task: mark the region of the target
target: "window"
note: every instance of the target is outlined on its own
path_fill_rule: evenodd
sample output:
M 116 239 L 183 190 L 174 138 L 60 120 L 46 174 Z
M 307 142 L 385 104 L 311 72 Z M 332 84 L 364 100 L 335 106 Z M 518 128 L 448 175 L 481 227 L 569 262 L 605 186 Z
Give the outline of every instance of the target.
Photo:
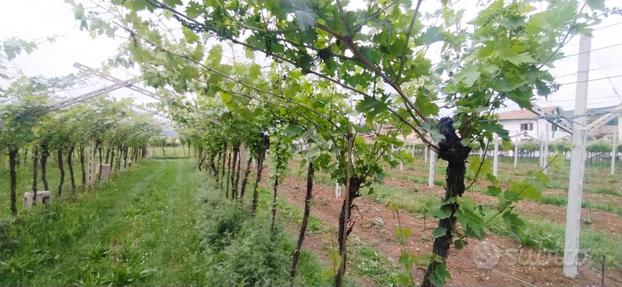
M 521 131 L 532 130 L 533 130 L 533 123 L 521 123 L 520 127 Z

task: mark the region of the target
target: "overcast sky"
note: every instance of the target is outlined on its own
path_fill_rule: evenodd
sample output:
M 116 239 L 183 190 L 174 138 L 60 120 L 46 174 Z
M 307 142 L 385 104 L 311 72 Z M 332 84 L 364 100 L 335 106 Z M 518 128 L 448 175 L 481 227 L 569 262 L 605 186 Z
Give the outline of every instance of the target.
M 29 76 L 41 75 L 48 77 L 65 75 L 77 71 L 73 66 L 74 61 L 96 68 L 105 60 L 115 55 L 122 40 L 103 37 L 91 38 L 87 32 L 79 30 L 78 23 L 74 19 L 71 7 L 60 0 L 0 0 L 2 7 L 0 11 L 0 38 L 17 37 L 27 40 L 44 41 L 34 53 L 20 56 L 13 62 L 13 66 Z M 611 78 L 589 81 L 588 107 L 601 107 L 622 103 L 622 95 L 616 95 L 614 89 L 622 93 L 622 54 L 622 17 L 613 15 L 607 18 L 595 28 L 592 49 L 590 73 L 590 79 Z M 557 67 L 553 72 L 561 86 L 560 90 L 546 99 L 537 101 L 542 106 L 558 105 L 567 110 L 573 110 L 577 63 L 577 56 L 569 56 L 555 63 Z M 578 36 L 562 49 L 566 55 L 576 54 L 578 50 Z M 133 95 L 139 102 L 150 101 L 143 96 L 132 94 L 128 89 L 114 93 L 117 97 Z M 118 71 L 116 75 L 125 79 L 133 76 L 128 72 Z M 620 0 L 607 0 L 607 6 L 620 5 Z M 43 40 L 52 35 L 57 35 L 56 41 L 50 43 Z M 93 83 L 98 88 L 106 83 Z M 461 4 L 475 0 L 463 0 Z

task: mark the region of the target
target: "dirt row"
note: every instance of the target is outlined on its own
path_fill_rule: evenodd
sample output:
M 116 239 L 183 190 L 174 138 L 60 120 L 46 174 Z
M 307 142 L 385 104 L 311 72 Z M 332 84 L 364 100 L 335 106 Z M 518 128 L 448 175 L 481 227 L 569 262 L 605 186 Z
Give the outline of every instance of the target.
M 622 204 L 622 196 L 610 194 L 597 193 L 589 192 L 583 192 L 582 197 L 583 199 L 594 203 L 598 203 L 617 202 Z M 419 176 L 427 179 L 428 174 L 420 174 L 415 170 L 409 169 L 405 169 L 401 171 L 398 169 L 392 169 L 388 171 L 389 175 L 388 178 L 391 178 L 390 174 L 398 174 L 404 176 Z M 560 196 L 567 197 L 567 192 L 561 189 L 546 189 L 543 194 L 550 195 Z M 488 184 L 485 180 L 480 177 L 476 183 L 476 185 L 481 189 L 486 189 Z M 622 184 L 618 189 L 622 190 Z
M 563 276 L 559 256 L 545 256 L 532 249 L 524 248 L 519 251 L 519 247 L 512 239 L 496 236 L 490 236 L 484 241 L 470 239 L 467 247 L 461 250 L 451 249 L 447 267 L 454 278 L 449 281 L 448 286 L 600 286 L 600 275 L 587 264 L 581 265 L 578 278 L 571 280 Z M 363 197 L 356 199 L 357 210 L 353 214 L 356 224 L 352 234 L 377 250 L 397 266 L 401 246 L 395 240 L 394 233 L 398 224 L 394 213 L 385 206 Z M 314 204 L 311 215 L 319 218 L 324 225 L 336 225 L 342 200 L 335 198 L 333 187 L 317 185 L 314 189 Z M 432 243 L 430 227 L 435 226 L 435 222 L 427 221 L 425 230 L 423 221 L 405 213 L 400 213 L 401 225 L 413 231 L 413 237 L 408 243 L 408 248 L 418 254 L 423 255 L 430 252 Z M 280 192 L 281 196 L 295 206 L 302 208 L 304 203 L 304 183 L 301 179 L 290 177 L 285 180 Z M 305 241 L 305 248 L 311 250 L 326 260 L 326 246 L 333 240 L 328 232 L 319 234 L 310 234 Z M 609 272 L 606 277 L 607 286 L 622 286 L 620 272 Z M 419 281 L 424 276 L 425 268 L 419 268 L 413 271 Z M 479 264 L 491 268 L 478 268 Z M 380 226 L 377 222 L 384 222 Z
M 516 203 L 517 210 L 523 214 L 533 217 L 540 217 L 545 218 L 555 223 L 561 224 L 565 224 L 565 207 L 552 205 L 546 205 L 532 201 L 524 200 Z M 615 236 L 619 236 L 622 229 L 622 217 L 616 215 L 608 212 L 582 208 L 583 218 L 591 220 L 590 225 L 592 229 L 599 231 L 606 232 Z M 443 187 L 435 186 L 432 190 L 426 185 L 419 184 L 406 180 L 389 178 L 385 178 L 384 184 L 391 186 L 395 186 L 403 188 L 411 189 L 415 188 L 421 191 L 427 191 L 432 192 L 440 198 L 444 193 Z M 467 192 L 465 196 L 472 199 L 476 202 L 493 204 L 498 202 L 497 198 L 477 192 Z M 618 203 L 622 206 L 622 198 L 617 198 Z

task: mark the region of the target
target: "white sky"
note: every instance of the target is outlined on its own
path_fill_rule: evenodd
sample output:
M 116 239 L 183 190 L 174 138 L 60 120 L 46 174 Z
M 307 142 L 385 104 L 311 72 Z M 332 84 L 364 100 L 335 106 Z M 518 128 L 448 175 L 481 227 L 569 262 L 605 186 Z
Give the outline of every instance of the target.
M 102 62 L 116 54 L 122 39 L 110 39 L 105 37 L 91 38 L 87 32 L 79 30 L 78 22 L 74 20 L 72 8 L 61 0 L 0 0 L 0 40 L 14 36 L 28 40 L 41 41 L 52 35 L 59 35 L 54 43 L 42 43 L 36 51 L 29 55 L 22 55 L 13 61 L 13 66 L 20 69 L 27 76 L 41 75 L 48 77 L 65 75 L 77 71 L 73 66 L 74 61 L 93 67 L 99 67 Z M 622 17 L 614 15 L 607 18 L 595 28 L 592 50 L 619 44 L 621 45 L 594 51 L 591 56 L 590 79 L 614 77 L 622 74 Z M 588 107 L 601 107 L 622 103 L 622 96 L 615 95 L 612 86 L 622 93 L 622 77 L 589 82 Z M 575 84 L 562 85 L 559 91 L 549 97 L 548 101 L 543 99 L 536 102 L 542 106 L 560 105 L 564 110 L 573 110 Z M 577 56 L 570 56 L 557 62 L 553 74 L 557 76 L 557 83 L 570 83 L 576 81 Z M 114 93 L 114 97 L 134 96 L 137 102 L 149 102 L 148 98 L 125 89 Z M 578 36 L 562 49 L 567 54 L 576 54 L 578 49 Z M 115 75 L 124 79 L 130 78 L 131 74 L 126 71 L 116 71 Z M 622 0 L 607 0 L 607 6 L 622 6 Z M 94 89 L 110 83 L 93 83 Z M 462 0 L 466 3 L 475 0 Z

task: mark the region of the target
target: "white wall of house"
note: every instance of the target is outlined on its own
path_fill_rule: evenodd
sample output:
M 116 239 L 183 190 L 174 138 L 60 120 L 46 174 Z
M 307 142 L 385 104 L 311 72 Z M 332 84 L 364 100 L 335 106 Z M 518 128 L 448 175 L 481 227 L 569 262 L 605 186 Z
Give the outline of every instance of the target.
M 521 133 L 517 140 L 522 141 L 532 139 L 538 140 L 543 139 L 546 133 L 546 129 L 549 128 L 548 136 L 549 142 L 550 142 L 564 138 L 568 138 L 569 134 L 565 132 L 558 128 L 555 132 L 551 129 L 552 124 L 543 119 L 529 119 L 521 120 L 515 119 L 517 120 L 500 120 L 500 122 L 504 128 L 508 131 L 512 137 L 512 141 L 516 141 L 517 139 L 514 135 Z M 521 125 L 527 125 L 527 129 L 521 128 Z

